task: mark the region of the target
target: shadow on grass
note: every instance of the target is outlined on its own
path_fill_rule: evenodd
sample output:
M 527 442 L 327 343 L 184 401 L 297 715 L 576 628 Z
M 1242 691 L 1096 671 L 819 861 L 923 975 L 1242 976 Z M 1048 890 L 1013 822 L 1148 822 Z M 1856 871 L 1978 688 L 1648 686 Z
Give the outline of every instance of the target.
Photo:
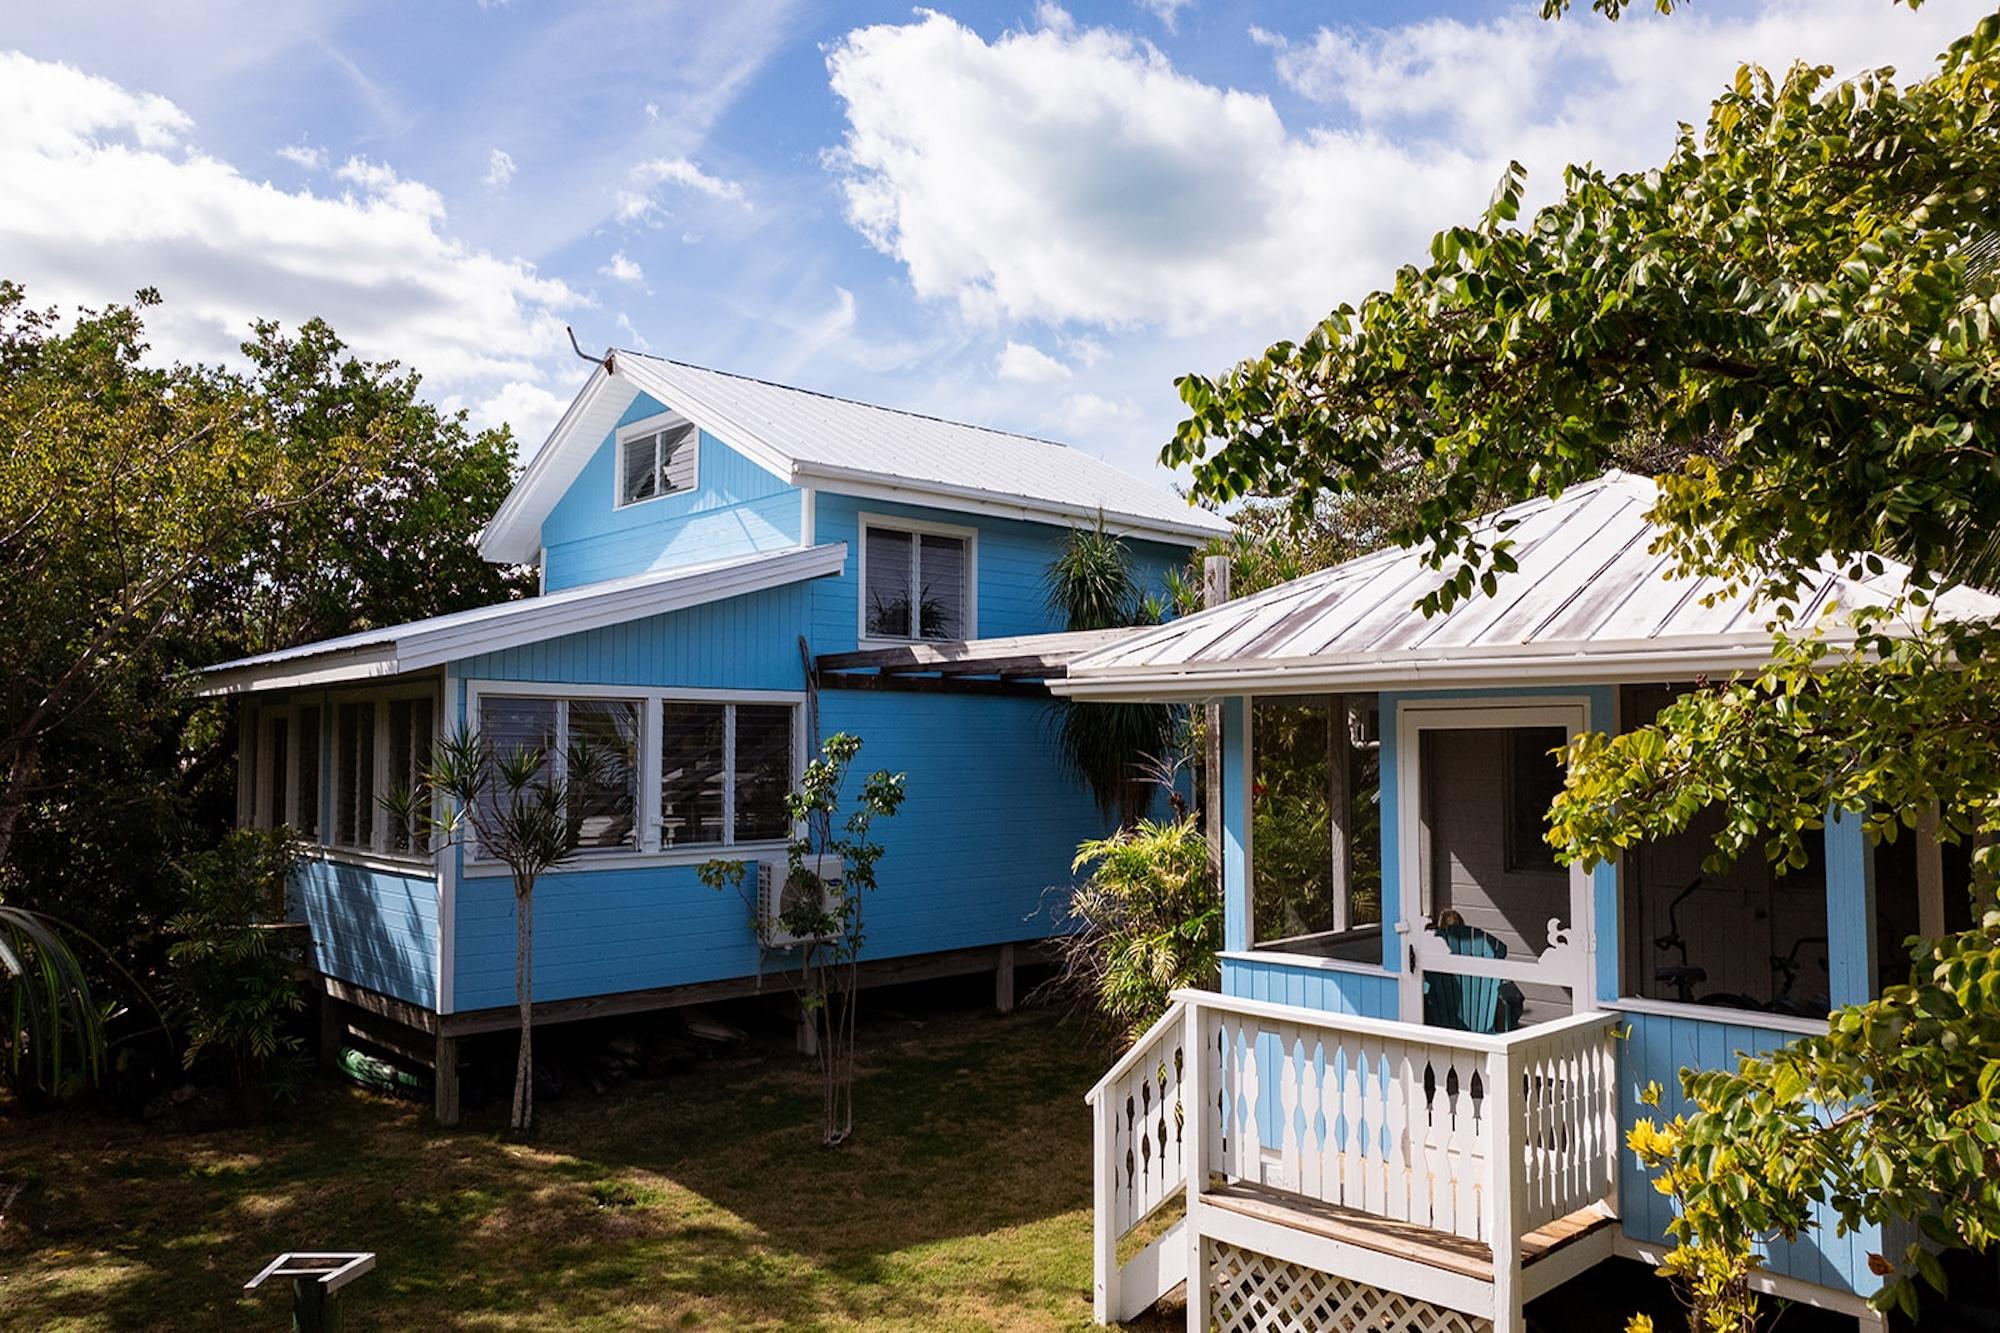
M 532 1143 L 505 1141 L 503 1106 L 452 1132 L 427 1128 L 421 1111 L 329 1085 L 316 1088 L 277 1125 L 171 1138 L 131 1124 L 82 1118 L 0 1118 L 0 1178 L 27 1183 L 0 1243 L 0 1307 L 32 1327 L 207 1327 L 284 1321 L 285 1293 L 241 1294 L 240 1284 L 282 1249 L 370 1249 L 381 1261 L 350 1297 L 349 1327 L 821 1327 L 883 1322 L 931 1327 L 1076 1326 L 1088 1323 L 1090 1130 L 1081 1098 L 1106 1056 L 1044 1012 L 1001 1021 L 967 1015 L 872 1023 L 862 1034 L 856 1138 L 840 1151 L 818 1147 L 819 1086 L 810 1062 L 780 1057 L 550 1104 Z

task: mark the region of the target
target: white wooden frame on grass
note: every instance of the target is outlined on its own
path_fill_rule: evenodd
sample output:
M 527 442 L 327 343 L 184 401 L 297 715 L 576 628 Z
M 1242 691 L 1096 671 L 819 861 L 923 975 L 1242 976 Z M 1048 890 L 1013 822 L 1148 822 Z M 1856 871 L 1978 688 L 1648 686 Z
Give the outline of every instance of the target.
M 788 779 L 795 785 L 806 761 L 805 694 L 801 691 L 571 684 L 478 680 L 464 682 L 466 727 L 477 735 L 482 701 L 489 696 L 633 701 L 640 704 L 639 775 L 634 847 L 585 850 L 578 858 L 592 868 L 627 869 L 699 865 L 716 858 L 754 861 L 785 853 L 786 839 L 734 842 L 735 713 L 732 707 L 725 715 L 723 804 L 724 841 L 669 848 L 660 847 L 662 705 L 667 702 L 773 705 L 790 707 L 792 722 L 792 769 Z M 507 874 L 506 866 L 480 855 L 476 845 L 466 845 L 463 879 L 490 878 Z M 557 735 L 556 762 L 560 763 L 565 737 Z
M 1562 945 L 1552 941 L 1531 960 L 1496 960 L 1437 953 L 1443 944 L 1423 928 L 1430 920 L 1429 825 L 1423 816 L 1421 734 L 1425 730 L 1493 730 L 1526 727 L 1562 727 L 1568 740 L 1591 727 L 1590 698 L 1580 696 L 1522 696 L 1463 700 L 1404 700 L 1397 704 L 1397 781 L 1398 917 L 1395 928 L 1402 937 L 1405 966 L 1399 972 L 1399 1012 L 1404 1022 L 1422 1023 L 1424 967 L 1467 975 L 1498 976 L 1568 988 L 1575 1015 L 1597 1011 L 1596 976 L 1597 927 L 1593 878 L 1579 861 L 1568 868 L 1571 913 Z
M 915 534 L 920 538 L 912 543 L 912 628 L 921 631 L 920 611 L 915 600 L 921 593 L 922 534 L 962 539 L 965 543 L 964 580 L 961 633 L 956 638 L 978 639 L 978 528 L 865 511 L 857 513 L 857 643 L 861 648 L 888 647 L 925 641 L 919 632 L 908 637 L 871 635 L 868 626 L 868 534 L 871 528 Z
M 616 511 L 667 498 L 692 494 L 700 488 L 701 428 L 681 412 L 667 410 L 620 427 L 614 432 L 612 493 L 612 508 Z M 626 475 L 625 452 L 628 444 L 638 439 L 659 434 L 678 425 L 685 425 L 695 429 L 686 484 L 657 494 L 628 500 L 623 496 Z M 659 456 L 655 445 L 655 468 Z

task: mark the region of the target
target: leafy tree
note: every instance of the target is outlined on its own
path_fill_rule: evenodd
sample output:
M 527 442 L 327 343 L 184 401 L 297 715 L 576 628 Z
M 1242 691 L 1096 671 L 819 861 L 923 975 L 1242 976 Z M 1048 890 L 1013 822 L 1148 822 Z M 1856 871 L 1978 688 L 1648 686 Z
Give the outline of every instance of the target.
M 856 1005 L 859 961 L 865 941 L 863 897 L 877 886 L 876 866 L 884 850 L 870 835 L 874 818 L 894 816 L 905 797 L 905 775 L 879 770 L 865 778 L 857 801 L 842 820 L 848 774 L 863 744 L 859 737 L 844 732 L 828 737 L 785 802 L 794 830 L 787 842 L 786 884 L 777 924 L 798 941 L 800 1002 L 814 1028 L 823 1089 L 822 1145 L 837 1148 L 852 1135 Z M 727 888 L 749 897 L 749 866 L 739 860 L 715 859 L 700 867 L 701 880 L 717 890 Z M 763 904 L 749 901 L 755 926 Z
M 397 823 L 421 831 L 422 841 L 434 847 L 469 846 L 508 867 L 516 901 L 517 935 L 516 976 L 519 1037 L 510 1127 L 525 1134 L 532 1123 L 532 899 L 540 877 L 572 861 L 583 845 L 577 796 L 606 785 L 612 776 L 632 771 L 635 755 L 613 752 L 604 742 L 578 737 L 559 753 L 522 745 L 502 751 L 481 735 L 463 728 L 435 742 L 416 788 L 399 788 L 381 797 L 381 805 Z
M 1052 705 L 1058 751 L 1091 790 L 1103 815 L 1117 814 L 1122 826 L 1136 822 L 1151 791 L 1144 771 L 1167 750 L 1175 723 L 1174 711 L 1162 705 L 1095 702 L 1060 698 Z M 1093 527 L 1072 529 L 1045 574 L 1047 604 L 1071 632 L 1103 630 L 1158 623 L 1163 607 L 1140 587 L 1126 541 L 1106 530 L 1101 515 Z
M 1433 611 L 1493 587 L 1514 568 L 1506 533 L 1476 534 L 1468 519 L 1482 500 L 1553 494 L 1616 463 L 1634 438 L 1654 441 L 1687 460 L 1664 474 L 1655 517 L 1675 567 L 1755 591 L 1774 622 L 1792 619 L 1801 582 L 1828 562 L 1864 575 L 1907 565 L 1909 593 L 1884 612 L 1861 612 L 1782 642 L 1769 669 L 1689 694 L 1634 734 L 1578 741 L 1552 835 L 1567 856 L 1591 861 L 1681 827 L 1710 803 L 1730 811 L 1716 860 L 1747 852 L 1792 865 L 1830 807 L 1861 817 L 1878 839 L 1914 825 L 1936 802 L 1946 836 L 1979 840 L 1974 930 L 1912 945 L 1913 982 L 1834 1016 L 1831 1032 L 1769 1058 L 1687 1080 L 1697 1107 L 1670 1146 L 1685 1250 L 1734 1236 L 1799 1233 L 1818 1198 L 1846 1224 L 1915 1216 L 1935 1242 L 1982 1247 L 2000 1237 L 2000 1122 L 1989 1094 L 2000 1081 L 2000 900 L 1994 893 L 2000 810 L 1995 627 L 1938 614 L 1934 594 L 1951 583 L 2000 583 L 2000 352 L 1996 352 L 1995 200 L 2000 169 L 2000 15 L 1953 44 L 1930 76 L 1900 87 L 1886 70 L 1835 84 L 1828 69 L 1796 66 L 1779 79 L 1747 67 L 1659 169 L 1620 175 L 1572 167 L 1558 201 L 1517 225 L 1524 173 L 1510 168 L 1482 219 L 1438 234 L 1426 264 L 1401 269 L 1393 285 L 1223 375 L 1180 380 L 1187 415 L 1164 459 L 1193 465 L 1198 496 L 1289 495 L 1303 512 L 1321 496 L 1363 495 L 1391 477 L 1419 479 L 1423 498 L 1388 535 L 1427 548 L 1444 584 L 1422 604 Z M 1920 1249 L 1892 1272 L 1882 1300 L 1914 1305 L 1910 1273 L 1938 1274 Z

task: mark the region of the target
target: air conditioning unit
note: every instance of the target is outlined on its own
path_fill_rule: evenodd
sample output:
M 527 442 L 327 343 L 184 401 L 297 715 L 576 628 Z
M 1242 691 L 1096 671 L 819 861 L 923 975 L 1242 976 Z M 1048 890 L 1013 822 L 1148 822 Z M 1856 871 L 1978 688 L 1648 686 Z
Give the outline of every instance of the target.
M 806 872 L 817 870 L 822 913 L 835 924 L 826 933 L 801 935 L 788 928 L 784 921 L 801 894 L 812 891 L 809 875 L 802 876 L 802 882 L 792 881 L 789 860 L 758 861 L 757 927 L 761 944 L 771 948 L 787 948 L 831 938 L 837 931 L 844 898 L 843 866 L 840 857 L 824 856 L 816 859 L 808 858 L 803 867 Z

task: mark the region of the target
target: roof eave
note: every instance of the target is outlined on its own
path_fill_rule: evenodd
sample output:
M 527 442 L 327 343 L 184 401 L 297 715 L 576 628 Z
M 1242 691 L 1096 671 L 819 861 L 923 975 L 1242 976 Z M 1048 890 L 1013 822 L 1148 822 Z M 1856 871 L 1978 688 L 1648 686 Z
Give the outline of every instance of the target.
M 1195 547 L 1232 529 L 1227 521 L 1190 506 L 1190 515 L 1203 515 L 1182 520 L 1148 516 L 1085 504 L 1068 504 L 981 489 L 920 481 L 872 471 L 801 462 L 794 472 L 798 483 L 839 494 L 937 507 L 937 500 L 947 500 L 955 510 L 1037 522 L 1094 523 L 1101 513 L 1108 529 L 1120 535 Z
M 542 479 L 567 451 L 561 447 L 587 412 L 615 379 L 614 360 L 598 364 L 544 441 L 481 534 L 477 548 L 483 559 L 495 564 L 530 564 L 540 555 L 540 526 L 547 512 L 530 513 L 531 502 L 542 493 Z

